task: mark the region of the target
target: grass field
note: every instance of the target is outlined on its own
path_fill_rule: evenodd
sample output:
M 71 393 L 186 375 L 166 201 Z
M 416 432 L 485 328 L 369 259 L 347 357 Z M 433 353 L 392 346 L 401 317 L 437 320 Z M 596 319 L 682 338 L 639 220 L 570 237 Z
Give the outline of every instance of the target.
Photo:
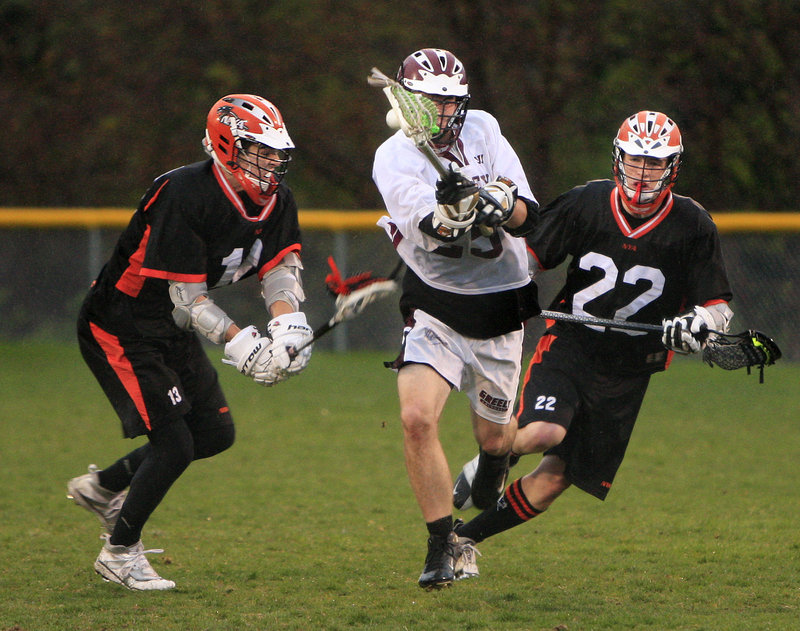
M 118 421 L 73 345 L 0 345 L 0 387 L 3 421 L 0 437 L 0 630 L 342 630 L 346 629 L 553 630 L 800 630 L 800 427 L 798 423 L 800 366 L 784 362 L 768 369 L 764 386 L 755 375 L 709 368 L 696 360 L 682 360 L 654 380 L 613 492 L 604 504 L 572 488 L 542 517 L 481 544 L 481 577 L 429 594 L 415 585 L 424 559 L 426 533 L 405 476 L 393 374 L 379 363 L 392 353 L 316 354 L 305 374 L 271 389 L 260 388 L 220 364 L 220 371 L 238 427 L 237 445 L 215 458 L 193 464 L 172 490 L 144 530 L 144 545 L 167 551 L 151 557 L 156 570 L 179 585 L 172 593 L 135 593 L 102 581 L 91 568 L 101 545 L 99 522 L 65 498 L 65 483 L 93 462 L 103 467 L 140 442 L 122 440 Z M 442 438 L 454 472 L 475 453 L 463 395 L 452 398 L 442 423 Z M 538 457 L 530 456 L 511 472 L 516 478 L 535 466 Z

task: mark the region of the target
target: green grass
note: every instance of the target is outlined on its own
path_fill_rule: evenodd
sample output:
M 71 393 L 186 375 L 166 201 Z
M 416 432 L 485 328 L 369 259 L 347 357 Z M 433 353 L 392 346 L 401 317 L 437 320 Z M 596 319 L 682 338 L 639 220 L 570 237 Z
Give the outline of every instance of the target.
M 165 548 L 165 554 L 151 556 L 155 569 L 179 585 L 168 593 L 134 593 L 102 581 L 91 568 L 101 544 L 99 522 L 65 499 L 65 482 L 92 462 L 104 466 L 140 442 L 123 440 L 117 419 L 73 346 L 41 345 L 0 345 L 0 386 L 3 420 L 0 449 L 0 630 L 59 630 L 420 629 L 633 630 L 800 630 L 800 432 L 797 427 L 800 366 L 784 362 L 768 369 L 764 386 L 743 371 L 727 372 L 685 359 L 655 378 L 612 493 L 604 504 L 573 488 L 537 520 L 482 543 L 481 576 L 438 593 L 425 593 L 415 585 L 425 554 L 425 529 L 406 479 L 393 374 L 380 365 L 391 353 L 316 354 L 304 375 L 270 389 L 259 388 L 220 364 L 220 371 L 237 424 L 238 440 L 232 449 L 212 459 L 194 463 L 173 488 L 144 530 L 144 546 Z M 455 395 L 444 413 L 442 437 L 454 473 L 475 452 L 464 396 Z M 529 456 L 511 474 L 516 478 L 535 466 L 538 457 Z

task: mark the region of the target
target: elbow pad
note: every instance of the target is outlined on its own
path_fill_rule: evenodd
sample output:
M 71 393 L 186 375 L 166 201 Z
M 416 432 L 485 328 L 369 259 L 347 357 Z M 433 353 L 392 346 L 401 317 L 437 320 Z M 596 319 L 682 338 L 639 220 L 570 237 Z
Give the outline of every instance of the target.
M 206 283 L 188 283 L 169 281 L 169 294 L 174 306 L 172 313 L 173 319 L 178 327 L 182 329 L 195 331 L 213 343 L 220 344 L 225 341 L 225 334 L 234 321 L 208 296 Z
M 291 305 L 294 311 L 299 311 L 300 303 L 306 300 L 299 271 L 303 269 L 299 256 L 293 251 L 284 257 L 280 264 L 266 273 L 261 280 L 262 294 L 268 313 L 270 312 L 270 306 L 279 300 L 283 301 Z

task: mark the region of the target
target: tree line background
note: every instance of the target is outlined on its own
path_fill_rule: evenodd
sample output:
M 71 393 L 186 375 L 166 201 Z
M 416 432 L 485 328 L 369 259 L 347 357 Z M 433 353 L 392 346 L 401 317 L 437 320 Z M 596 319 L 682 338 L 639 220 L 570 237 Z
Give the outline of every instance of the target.
M 673 117 L 683 132 L 686 158 L 676 191 L 692 196 L 711 210 L 794 210 L 798 199 L 800 128 L 800 2 L 793 0 L 666 0 L 655 1 L 505 0 L 374 1 L 352 0 L 170 0 L 164 1 L 0 0 L 0 106 L 5 113 L 6 144 L 0 155 L 0 206 L 134 206 L 153 178 L 171 168 L 205 158 L 200 143 L 208 110 L 220 96 L 235 92 L 257 93 L 274 102 L 282 111 L 297 148 L 287 179 L 302 208 L 380 208 L 382 203 L 371 181 L 372 154 L 389 132 L 384 122 L 385 98 L 364 81 L 372 65 L 392 75 L 404 56 L 421 47 L 444 47 L 454 52 L 468 67 L 473 107 L 492 111 L 522 160 L 536 195 L 543 203 L 576 184 L 610 175 L 611 141 L 623 118 L 641 109 L 658 109 Z

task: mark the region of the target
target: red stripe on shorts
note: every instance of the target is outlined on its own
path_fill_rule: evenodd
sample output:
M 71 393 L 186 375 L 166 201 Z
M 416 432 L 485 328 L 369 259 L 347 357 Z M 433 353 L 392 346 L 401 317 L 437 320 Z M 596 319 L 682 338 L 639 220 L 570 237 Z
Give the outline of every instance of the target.
M 133 401 L 148 430 L 152 430 L 149 417 L 139 383 L 132 366 L 125 353 L 117 337 L 103 330 L 95 324 L 90 322 L 90 326 L 93 336 L 104 352 L 111 366 L 123 385 L 126 391 Z
M 517 412 L 517 418 L 521 418 L 525 404 L 524 394 L 526 386 L 530 378 L 530 373 L 533 365 L 541 363 L 543 354 L 550 350 L 552 344 L 558 336 L 551 334 L 545 334 L 540 339 L 538 343 L 534 354 L 529 364 L 523 379 L 523 386 L 521 392 L 519 404 Z

